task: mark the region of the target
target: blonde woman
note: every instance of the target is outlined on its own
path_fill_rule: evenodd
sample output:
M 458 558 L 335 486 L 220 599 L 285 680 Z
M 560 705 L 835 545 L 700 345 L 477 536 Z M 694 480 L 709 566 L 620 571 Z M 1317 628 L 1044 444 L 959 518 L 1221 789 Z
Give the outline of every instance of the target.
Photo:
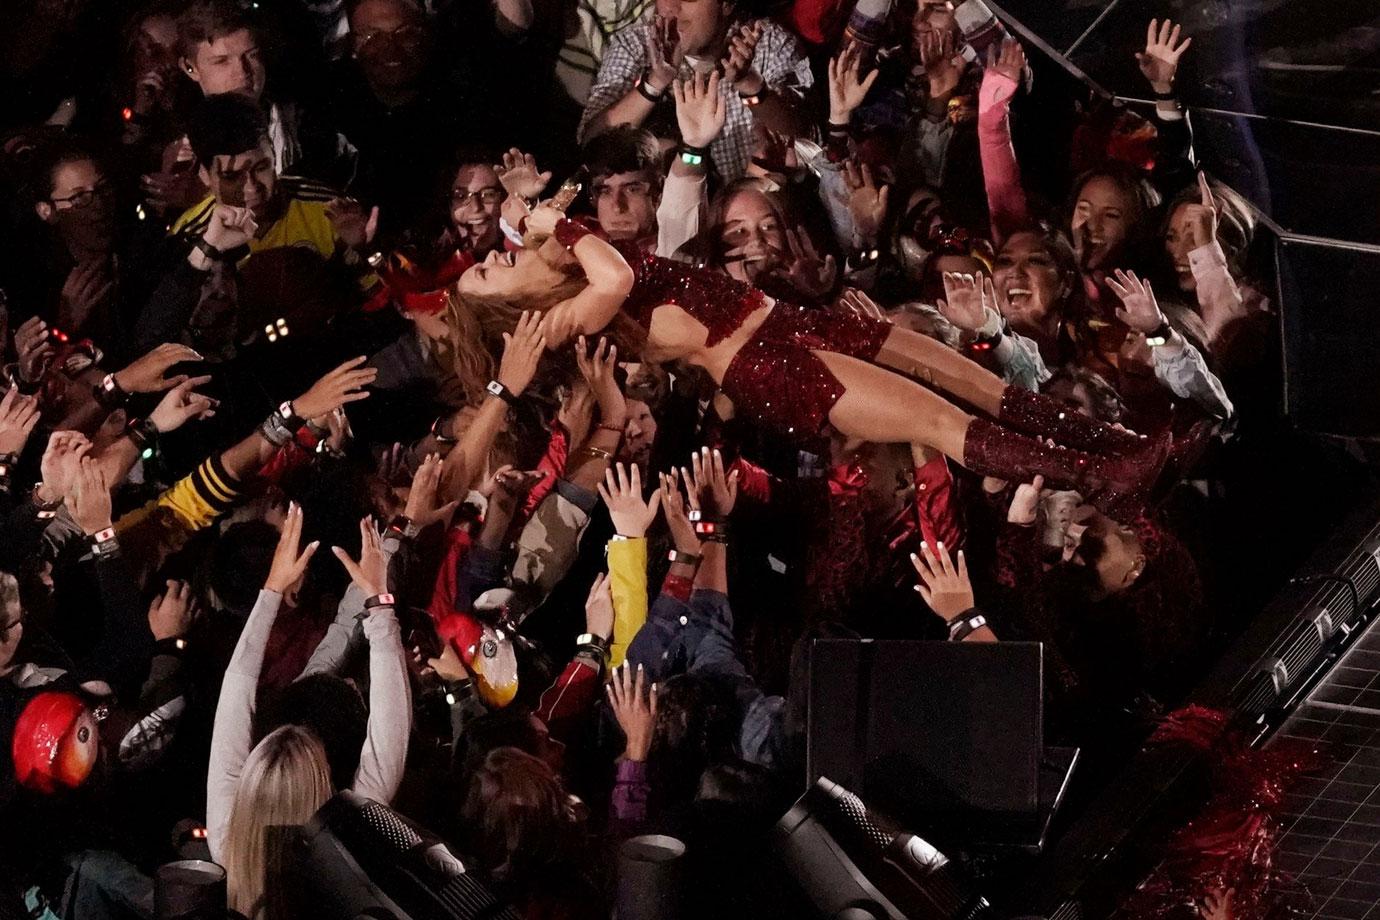
M 217 707 L 208 779 L 207 834 L 212 857 L 227 868 L 230 906 L 251 919 L 265 916 L 264 885 L 275 861 L 269 845 L 273 827 L 301 825 L 335 792 L 322 743 L 307 729 L 296 726 L 281 727 L 252 746 L 256 689 L 269 634 L 283 597 L 297 592 L 317 543 L 300 550 L 302 510 L 293 503 L 288 512 L 265 585 L 249 617 L 228 668 Z M 370 519 L 361 520 L 361 558 L 357 563 L 338 547 L 333 549 L 363 597 L 364 633 L 370 648 L 369 718 L 365 740 L 352 788 L 359 795 L 388 803 L 401 782 L 411 724 L 410 689 L 398 625 L 387 589 L 388 559 Z

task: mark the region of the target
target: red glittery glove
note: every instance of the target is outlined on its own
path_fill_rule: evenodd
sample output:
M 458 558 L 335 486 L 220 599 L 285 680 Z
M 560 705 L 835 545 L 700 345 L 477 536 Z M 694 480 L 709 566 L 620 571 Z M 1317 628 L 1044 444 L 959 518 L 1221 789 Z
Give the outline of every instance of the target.
M 560 244 L 568 250 L 572 249 L 581 238 L 595 231 L 578 221 L 563 217 L 555 226 L 553 236 Z

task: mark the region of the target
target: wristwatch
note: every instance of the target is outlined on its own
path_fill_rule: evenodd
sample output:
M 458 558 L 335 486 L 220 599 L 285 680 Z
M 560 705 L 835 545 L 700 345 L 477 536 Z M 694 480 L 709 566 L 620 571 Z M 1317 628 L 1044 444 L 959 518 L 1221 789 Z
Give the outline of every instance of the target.
M 950 641 L 960 642 L 977 630 L 987 625 L 986 617 L 980 613 L 973 613 L 972 615 L 962 614 L 949 624 L 949 637 Z
M 370 597 L 366 599 L 363 606 L 365 610 L 370 610 L 379 607 L 393 607 L 395 604 L 395 598 L 393 594 L 385 592 Z
M 584 633 L 577 637 L 576 644 L 577 649 L 581 650 L 590 649 L 596 651 L 603 662 L 607 663 L 610 653 L 610 645 L 609 640 L 596 634 Z
M 93 394 L 99 404 L 109 412 L 123 407 L 129 402 L 129 394 L 120 387 L 113 374 L 106 374 L 100 383 L 94 387 Z
M 491 395 L 500 398 L 511 406 L 516 406 L 518 402 L 518 397 L 502 383 L 497 380 L 491 380 L 486 386 L 486 391 Z
M 277 411 L 285 426 L 295 433 L 299 429 L 305 424 L 305 420 L 296 414 L 291 400 L 285 400 L 279 406 Z
M 1146 335 L 1146 344 L 1152 348 L 1164 346 L 1168 343 L 1173 333 L 1173 329 L 1167 320 L 1163 320 L 1159 326 L 1154 330 Z

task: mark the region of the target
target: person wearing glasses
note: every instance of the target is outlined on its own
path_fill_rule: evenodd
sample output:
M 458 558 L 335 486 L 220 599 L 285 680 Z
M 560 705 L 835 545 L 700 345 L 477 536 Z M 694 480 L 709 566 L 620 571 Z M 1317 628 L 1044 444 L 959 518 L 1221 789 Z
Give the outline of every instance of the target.
M 123 221 L 115 187 L 98 157 L 86 146 L 66 138 L 58 138 L 40 150 L 34 165 L 31 192 L 33 212 L 45 226 L 47 253 L 29 288 L 14 290 L 17 306 L 35 313 L 73 339 L 90 338 L 109 355 L 121 350 L 128 325 L 157 280 L 148 274 L 146 257 L 156 247 L 156 234 L 133 218 L 132 207 Z
M 492 161 L 475 155 L 462 153 L 450 187 L 448 207 L 450 233 L 459 251 L 469 253 L 478 261 L 494 251 L 502 249 L 503 235 L 500 227 L 501 209 L 507 194 L 501 183 L 498 171 Z
M 352 192 L 380 206 L 383 237 L 387 239 L 416 224 L 434 206 L 435 192 L 445 180 L 457 146 L 491 140 L 493 119 L 483 100 L 499 96 L 485 93 L 463 37 L 454 35 L 426 13 L 416 0 L 354 0 L 346 5 L 349 25 L 349 54 L 332 81 L 332 105 L 336 124 L 359 154 L 358 170 Z

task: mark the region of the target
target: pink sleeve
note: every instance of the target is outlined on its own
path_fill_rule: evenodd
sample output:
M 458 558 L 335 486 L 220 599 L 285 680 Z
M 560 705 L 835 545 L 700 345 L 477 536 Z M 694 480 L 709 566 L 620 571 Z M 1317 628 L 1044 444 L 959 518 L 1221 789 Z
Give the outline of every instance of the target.
M 1009 103 L 1017 88 L 1017 82 L 989 68 L 985 73 L 979 93 L 978 133 L 980 154 L 992 226 L 993 242 L 997 247 L 1015 230 L 1029 222 L 1029 209 L 1012 143 L 1009 119 Z

